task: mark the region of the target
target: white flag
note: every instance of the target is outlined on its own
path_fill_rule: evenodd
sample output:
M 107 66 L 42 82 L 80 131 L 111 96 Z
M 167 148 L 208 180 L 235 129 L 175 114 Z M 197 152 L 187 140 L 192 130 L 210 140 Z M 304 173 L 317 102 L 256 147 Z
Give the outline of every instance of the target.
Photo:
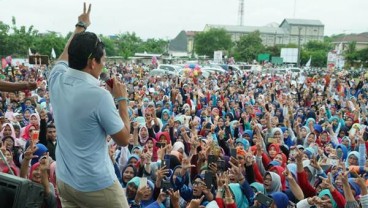
M 54 50 L 54 48 L 52 48 L 51 55 L 51 56 L 54 60 L 56 58 L 56 54 Z
M 28 50 L 29 56 L 32 56 L 33 54 L 30 48 Z
M 337 53 L 338 55 L 342 54 L 343 50 L 343 46 L 342 41 L 338 46 Z
M 311 63 L 311 55 L 310 58 L 306 64 L 305 66 L 308 68 L 310 67 Z

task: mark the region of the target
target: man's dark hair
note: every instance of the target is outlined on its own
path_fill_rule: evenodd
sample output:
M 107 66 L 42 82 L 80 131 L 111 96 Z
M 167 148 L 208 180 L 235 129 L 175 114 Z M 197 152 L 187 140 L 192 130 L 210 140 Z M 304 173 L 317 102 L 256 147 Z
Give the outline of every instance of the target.
M 38 88 L 37 91 L 37 93 L 45 91 L 41 88 Z
M 47 129 L 55 128 L 56 129 L 55 125 L 53 124 L 49 124 L 47 127 Z
M 105 47 L 103 43 L 96 34 L 89 32 L 81 32 L 83 33 L 76 34 L 71 41 L 69 46 L 68 49 L 68 57 L 69 67 L 74 68 L 72 69 L 82 70 L 87 66 L 88 60 L 88 59 L 92 59 L 95 58 L 96 62 L 99 63 L 101 62 L 101 59 L 104 54 L 104 49 Z

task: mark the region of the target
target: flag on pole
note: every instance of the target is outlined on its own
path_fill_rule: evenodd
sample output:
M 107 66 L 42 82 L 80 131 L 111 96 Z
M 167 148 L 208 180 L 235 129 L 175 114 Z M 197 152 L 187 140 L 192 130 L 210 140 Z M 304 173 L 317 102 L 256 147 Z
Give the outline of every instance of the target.
M 310 58 L 306 64 L 305 66 L 308 68 L 310 67 L 311 63 L 311 55 Z
M 51 56 L 54 60 L 56 58 L 56 54 L 54 50 L 54 48 L 52 48 L 51 55 Z
M 338 55 L 342 54 L 343 50 L 343 45 L 341 41 L 340 44 L 338 46 L 337 53 Z
M 33 54 L 30 48 L 28 50 L 29 56 L 32 56 Z

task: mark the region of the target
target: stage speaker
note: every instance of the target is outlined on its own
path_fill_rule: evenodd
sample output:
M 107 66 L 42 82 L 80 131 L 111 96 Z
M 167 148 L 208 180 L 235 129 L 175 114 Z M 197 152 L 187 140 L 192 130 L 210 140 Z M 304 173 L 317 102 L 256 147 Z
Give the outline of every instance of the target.
M 40 208 L 43 203 L 43 192 L 44 190 L 42 185 L 33 182 L 27 179 L 22 178 L 8 174 L 0 173 L 0 208 Z

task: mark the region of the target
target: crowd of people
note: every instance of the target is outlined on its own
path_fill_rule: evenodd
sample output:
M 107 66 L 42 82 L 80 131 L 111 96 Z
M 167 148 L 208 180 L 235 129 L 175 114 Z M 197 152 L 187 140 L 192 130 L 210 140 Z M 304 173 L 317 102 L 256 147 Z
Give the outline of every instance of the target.
M 62 57 L 51 72 L 43 66 L 20 67 L 26 73 L 18 73 L 15 77 L 6 74 L 8 81 L 23 80 L 37 83 L 37 89 L 25 87 L 16 92 L 3 92 L 1 102 L 1 151 L 5 157 L 0 163 L 0 172 L 26 178 L 45 187 L 44 207 L 72 207 L 69 203 L 79 197 L 96 197 L 91 190 L 104 189 L 103 195 L 110 200 L 121 196 L 133 208 L 153 208 L 168 207 L 181 208 L 212 207 L 229 208 L 264 207 L 281 208 L 294 207 L 349 208 L 368 207 L 367 148 L 368 133 L 367 107 L 368 85 L 366 77 L 362 76 L 357 79 L 349 78 L 349 71 L 339 71 L 329 68 L 324 75 L 309 77 L 301 72 L 297 77 L 269 75 L 264 76 L 259 73 L 246 73 L 241 77 L 236 77 L 231 74 L 215 74 L 207 78 L 198 78 L 195 83 L 191 77 L 177 77 L 170 75 L 151 77 L 136 65 L 104 63 L 104 55 L 98 53 L 98 47 L 103 50 L 101 42 L 91 34 L 82 32 L 89 26 L 77 23 L 77 30 L 84 34 L 74 37 L 81 41 L 90 39 L 94 46 L 93 52 L 79 51 L 88 57 L 87 66 L 80 65 L 84 72 L 77 72 L 78 60 L 70 57 L 78 47 L 72 40 L 69 50 L 69 64 L 74 63 L 68 70 L 68 56 Z M 70 86 L 78 86 L 83 78 L 91 89 L 103 95 L 110 92 L 112 96 L 102 99 L 72 92 Z M 113 77 L 113 85 L 109 86 L 93 72 L 102 66 L 108 67 L 105 76 Z M 78 19 L 89 23 L 89 9 L 84 8 L 84 13 Z M 108 188 L 111 184 L 124 190 L 122 196 Z M 105 166 L 115 170 L 114 176 L 97 174 L 110 172 Z M 86 204 L 78 207 L 100 207 L 85 200 Z M 110 121 L 109 116 L 121 118 L 120 122 Z M 101 140 L 97 139 L 101 132 L 109 135 Z M 84 159 L 73 161 L 69 159 L 77 156 Z M 94 118 L 98 118 L 101 127 L 97 127 Z M 96 163 L 96 157 L 107 158 Z M 123 207 L 110 204 L 102 207 Z M 86 69 L 95 77 L 85 75 Z M 92 123 L 81 122 L 81 118 L 88 120 Z M 84 167 L 90 164 L 100 164 L 92 167 Z M 76 195 L 80 192 L 89 193 L 85 195 Z M 71 120 L 60 123 L 66 117 Z M 86 135 L 91 140 L 82 139 Z M 68 133 L 65 129 L 75 130 Z
M 261 198 L 257 198 L 257 194 L 263 194 L 272 202 L 272 206 L 280 208 L 292 206 L 303 207 L 367 207 L 368 199 L 365 173 L 368 169 L 366 162 L 366 146 L 368 137 L 367 120 L 367 84 L 363 75 L 357 80 L 349 80 L 349 73 L 336 73 L 332 70 L 322 77 L 304 77 L 300 74 L 305 82 L 299 83 L 286 77 L 266 76 L 250 73 L 239 79 L 233 79 L 230 73 L 226 75 L 216 75 L 207 79 L 199 79 L 199 83 L 194 84 L 190 78 L 166 76 L 160 77 L 151 77 L 147 74 L 138 74 L 139 66 L 117 66 L 112 64 L 107 66 L 111 72 L 116 72 L 127 85 L 129 93 L 129 114 L 131 125 L 129 145 L 125 147 L 116 145 L 110 136 L 106 139 L 112 164 L 131 207 L 197 207 L 201 205 L 208 207 L 238 207 L 265 206 Z M 1 125 L 2 151 L 14 174 L 44 185 L 50 207 L 61 205 L 58 196 L 55 171 L 56 162 L 55 149 L 57 142 L 56 129 L 53 123 L 53 108 L 50 102 L 45 74 L 36 67 L 28 70 L 27 74 L 20 80 L 37 80 L 37 90 L 3 93 Z M 10 173 L 9 169 L 2 160 L 0 164 L 1 172 Z M 34 131 L 40 131 L 37 139 L 32 138 Z M 105 87 L 105 83 L 101 81 L 101 88 Z M 47 153 L 50 159 L 43 157 Z

